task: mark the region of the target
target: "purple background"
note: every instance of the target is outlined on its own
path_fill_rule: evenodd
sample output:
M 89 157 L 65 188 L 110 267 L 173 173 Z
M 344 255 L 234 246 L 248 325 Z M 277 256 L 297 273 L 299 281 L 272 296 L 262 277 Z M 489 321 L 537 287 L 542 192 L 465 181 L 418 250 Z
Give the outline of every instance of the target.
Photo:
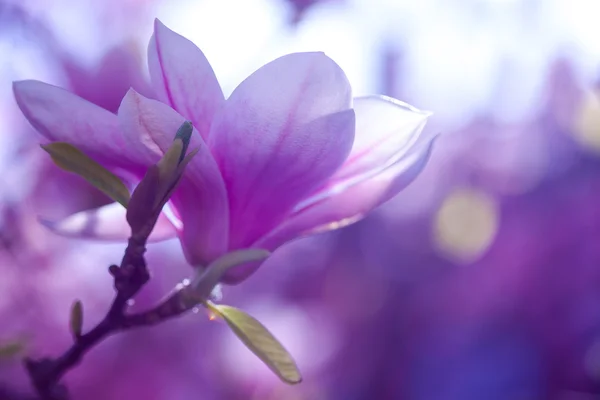
M 57 355 L 69 345 L 68 309 L 75 298 L 84 301 L 86 329 L 94 325 L 106 310 L 113 294 L 106 266 L 119 260 L 124 246 L 58 238 L 37 223 L 38 216 L 55 218 L 108 201 L 76 177 L 60 171 L 38 147 L 39 138 L 18 111 L 9 86 L 14 79 L 38 79 L 59 85 L 114 112 L 128 87 L 147 92 L 145 50 L 155 16 L 196 43 L 205 52 L 227 94 L 250 72 L 279 55 L 300 50 L 323 50 L 344 68 L 357 94 L 378 93 L 390 95 L 435 113 L 426 129 L 443 134 L 425 171 L 409 188 L 361 222 L 340 231 L 300 240 L 281 248 L 253 277 L 240 286 L 224 288 L 223 302 L 244 309 L 262 321 L 295 356 L 305 381 L 294 388 L 284 385 L 241 344 L 222 322 L 210 321 L 204 310 L 155 327 L 125 333 L 102 342 L 65 379 L 75 399 L 194 399 L 341 400 L 402 399 L 417 400 L 524 399 L 588 400 L 600 396 L 600 101 L 597 80 L 600 63 L 599 5 L 596 1 L 524 0 L 433 0 L 414 2 L 399 0 L 218 0 L 182 1 L 0 0 L 0 343 L 22 339 L 30 356 Z M 140 309 L 154 303 L 189 273 L 176 240 L 151 246 L 148 256 L 153 279 L 135 302 Z M 0 358 L 0 399 L 25 399 L 32 391 L 18 358 Z

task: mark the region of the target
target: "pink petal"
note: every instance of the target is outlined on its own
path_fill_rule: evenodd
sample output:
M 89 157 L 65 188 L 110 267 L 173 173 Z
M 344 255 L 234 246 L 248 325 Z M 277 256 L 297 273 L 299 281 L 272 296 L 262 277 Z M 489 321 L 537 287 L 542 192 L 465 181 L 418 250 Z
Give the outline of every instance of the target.
M 339 188 L 340 192 L 325 198 L 294 214 L 272 231 L 254 243 L 249 247 L 266 249 L 273 251 L 291 240 L 345 227 L 360 220 L 370 211 L 390 199 L 397 194 L 415 179 L 424 168 L 431 154 L 434 141 L 427 139 L 420 142 L 415 148 L 400 161 L 375 175 L 358 182 L 353 182 L 345 188 Z M 237 284 L 245 280 L 259 268 L 262 262 L 254 262 L 239 266 L 227 272 L 222 281 L 227 284 Z
M 205 265 L 226 251 L 228 231 L 228 211 L 225 187 L 217 166 L 209 150 L 199 133 L 194 129 L 189 149 L 199 148 L 199 151 L 188 165 L 180 185 L 171 199 L 183 223 L 182 244 L 188 260 L 192 265 Z M 132 132 L 158 148 L 162 152 L 166 151 L 172 143 L 175 133 L 185 119 L 170 107 L 158 101 L 147 99 L 131 89 L 123 100 L 118 115 L 124 131 Z
M 394 163 L 407 152 L 419 137 L 431 112 L 422 111 L 398 100 L 383 96 L 365 96 L 355 98 L 353 107 L 356 113 L 356 129 L 355 140 L 350 155 L 342 167 L 333 175 L 336 180 L 362 173 Z
M 351 90 L 343 71 L 329 58 L 322 53 L 297 53 L 282 57 L 262 67 L 238 86 L 214 121 L 209 139 L 209 144 L 220 168 L 227 186 L 230 206 L 230 248 L 246 247 L 281 222 L 297 202 L 319 186 L 343 163 L 349 152 L 354 138 L 354 112 L 350 110 Z
M 150 41 L 148 49 L 149 68 L 151 80 L 154 88 L 159 99 L 170 106 L 192 122 L 206 141 L 208 136 L 211 123 L 215 114 L 224 104 L 224 96 L 213 70 L 206 58 L 199 48 L 187 39 L 171 30 L 156 19 L 154 27 L 154 33 Z
M 398 100 L 383 96 L 372 96 L 354 98 L 354 109 L 356 113 L 356 128 L 355 139 L 351 153 L 345 162 L 325 184 L 297 205 L 295 211 L 308 207 L 333 193 L 338 192 L 352 182 L 363 180 L 378 173 L 401 160 L 408 152 L 412 151 L 416 142 L 422 139 L 421 134 L 427 120 L 431 113 L 426 111 L 422 111 Z
M 256 243 L 252 247 L 264 248 L 272 251 L 292 239 L 341 228 L 360 220 L 369 212 L 396 195 L 416 178 L 426 165 L 432 151 L 434 140 L 428 138 L 422 140 L 404 157 L 396 163 L 371 176 L 364 176 L 354 181 L 347 181 L 345 186 L 338 187 L 326 197 L 295 213 L 282 224 Z
M 107 167 L 119 167 L 139 175 L 144 174 L 144 167 L 150 165 L 153 153 L 153 149 L 143 145 L 137 137 L 128 132 L 123 133 L 120 129 L 116 115 L 109 112 L 63 89 L 38 81 L 28 80 L 13 83 L 13 88 L 16 100 L 24 115 L 39 132 L 51 141 L 63 141 L 73 144 L 90 156 Z
M 61 67 L 64 71 L 69 81 L 69 86 L 73 93 L 111 112 L 116 112 L 125 93 L 132 87 L 144 94 L 153 92 L 142 73 L 143 69 L 140 58 L 129 44 L 122 43 L 112 48 L 106 52 L 95 68 L 84 66 L 77 58 L 64 54 L 60 54 Z
M 124 241 L 129 238 L 131 231 L 125 217 L 126 209 L 118 203 L 111 203 L 111 204 L 95 209 L 79 212 L 58 221 L 51 221 L 40 219 L 40 222 L 52 231 L 62 236 L 74 238 L 103 240 L 108 241 Z M 175 227 L 165 215 L 161 214 L 149 240 L 154 242 L 169 239 L 177 236 L 177 231 Z

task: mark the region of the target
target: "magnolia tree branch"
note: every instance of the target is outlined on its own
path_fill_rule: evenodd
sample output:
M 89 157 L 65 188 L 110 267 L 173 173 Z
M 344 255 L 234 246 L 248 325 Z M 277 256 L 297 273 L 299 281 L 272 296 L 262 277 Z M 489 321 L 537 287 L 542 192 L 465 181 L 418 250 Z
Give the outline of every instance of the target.
M 131 228 L 132 233 L 120 265 L 111 265 L 108 270 L 114 279 L 115 297 L 105 317 L 89 332 L 81 334 L 81 320 L 77 323 L 78 327 L 73 331 L 74 343 L 65 353 L 56 358 L 44 358 L 36 360 L 28 358 L 24 361 L 34 387 L 43 400 L 64 400 L 68 398 L 66 387 L 59 382 L 64 374 L 78 364 L 89 350 L 108 336 L 117 332 L 135 327 L 151 325 L 169 318 L 179 315 L 195 306 L 201 299 L 192 299 L 184 295 L 185 301 L 176 300 L 183 286 L 154 309 L 138 314 L 127 314 L 128 301 L 133 298 L 148 281 L 150 277 L 144 256 L 147 240 L 157 221 L 163 207 L 170 197 L 182 177 L 185 166 L 194 154 L 185 155 L 192 130 L 191 124 L 186 122 L 180 128 L 171 147 L 159 162 L 151 167 L 132 195 L 127 205 L 127 220 Z M 47 147 L 48 152 L 57 151 L 53 148 Z M 51 154 L 56 158 L 65 154 Z
M 39 360 L 26 359 L 25 364 L 29 373 L 34 386 L 44 400 L 63 400 L 68 398 L 65 387 L 58 383 L 65 373 L 80 362 L 85 353 L 108 336 L 117 332 L 137 327 L 150 326 L 182 314 L 197 306 L 201 299 L 188 292 L 188 286 L 183 285 L 158 305 L 150 310 L 135 314 L 126 314 L 127 303 L 144 285 L 150 279 L 143 256 L 145 246 L 130 239 L 126 252 L 120 267 L 113 265 L 108 269 L 113 276 L 117 293 L 107 314 L 94 328 L 87 333 L 76 337 L 73 345 L 62 355 L 55 359 L 46 358 Z
M 131 239 L 127 248 L 120 267 L 112 265 L 109 270 L 114 277 L 114 282 L 117 293 L 106 315 L 97 326 L 87 333 L 76 337 L 72 346 L 62 355 L 55 359 L 46 358 L 39 360 L 26 359 L 25 364 L 30 375 L 34 386 L 43 399 L 66 399 L 66 390 L 58 383 L 65 373 L 80 362 L 84 354 L 107 336 L 125 328 L 135 326 L 126 322 L 128 317 L 125 313 L 127 303 L 143 286 L 149 279 L 149 275 L 143 255 L 145 248 L 145 243 L 136 243 L 135 239 Z

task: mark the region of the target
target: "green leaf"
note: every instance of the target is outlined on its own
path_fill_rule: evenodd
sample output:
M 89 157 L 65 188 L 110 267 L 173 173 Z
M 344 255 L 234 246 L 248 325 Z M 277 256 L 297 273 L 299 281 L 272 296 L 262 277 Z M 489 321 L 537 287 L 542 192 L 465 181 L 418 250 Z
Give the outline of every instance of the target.
M 175 140 L 179 139 L 183 142 L 183 147 L 179 161 L 181 163 L 187 151 L 191 138 L 193 131 L 193 124 L 189 121 L 185 121 L 180 127 L 176 133 Z
M 70 328 L 72 335 L 76 338 L 80 337 L 82 332 L 83 320 L 83 308 L 82 304 L 80 300 L 76 300 L 73 304 L 71 308 L 70 319 Z
M 215 287 L 226 272 L 230 269 L 245 263 L 257 261 L 261 261 L 269 257 L 270 252 L 263 249 L 242 249 L 235 250 L 220 257 L 216 260 L 212 262 L 202 274 L 197 276 L 189 287 L 189 289 L 193 295 L 192 299 L 196 304 L 204 301 L 208 298 Z
M 185 155 L 183 152 L 184 144 L 182 140 L 176 139 L 167 150 L 157 164 L 158 168 L 159 168 L 161 180 L 165 181 L 166 180 L 170 181 L 172 177 L 178 166 L 183 159 Z
M 124 183 L 116 176 L 95 161 L 90 158 L 77 148 L 69 143 L 61 142 L 54 142 L 47 145 L 40 146 L 50 154 L 55 164 L 66 171 L 74 173 L 82 177 L 112 199 L 127 207 L 130 198 L 130 194 Z
M 25 344 L 24 340 L 13 340 L 8 342 L 0 344 L 0 360 L 11 359 L 25 352 Z
M 301 382 L 302 378 L 295 362 L 292 357 L 276 338 L 257 320 L 243 311 L 236 308 L 224 305 L 216 305 L 210 302 L 204 303 L 212 312 L 226 321 L 229 326 L 242 342 L 256 355 L 283 381 L 290 384 L 296 384 Z
M 156 205 L 164 204 L 168 201 L 179 184 L 183 175 L 184 169 L 194 156 L 198 153 L 199 149 L 195 149 L 187 154 L 184 158 L 179 164 L 174 172 L 173 180 L 167 184 L 170 185 L 162 198 L 158 198 Z M 165 190 L 165 187 L 161 187 L 161 191 Z

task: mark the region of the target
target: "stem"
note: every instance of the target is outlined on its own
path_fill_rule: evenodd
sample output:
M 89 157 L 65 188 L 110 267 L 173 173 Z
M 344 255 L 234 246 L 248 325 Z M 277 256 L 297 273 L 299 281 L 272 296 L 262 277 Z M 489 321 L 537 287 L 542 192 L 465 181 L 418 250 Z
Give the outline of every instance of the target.
M 62 355 L 54 360 L 44 359 L 38 361 L 26 360 L 26 365 L 35 388 L 44 400 L 62 400 L 67 398 L 64 389 L 58 383 L 65 373 L 78 364 L 89 350 L 104 339 L 114 333 L 138 327 L 149 326 L 180 315 L 192 309 L 198 304 L 185 296 L 181 296 L 180 289 L 174 293 L 165 300 L 155 307 L 147 311 L 135 314 L 127 315 L 123 313 L 128 299 L 118 294 L 113 302 L 109 311 L 102 321 L 88 333 L 78 337 L 73 345 Z
M 120 266 L 113 265 L 108 269 L 114 278 L 114 285 L 117 293 L 106 315 L 98 325 L 86 334 L 76 337 L 74 344 L 62 355 L 55 359 L 46 358 L 39 360 L 26 359 L 25 364 L 33 384 L 43 400 L 63 400 L 68 398 L 65 387 L 58 383 L 65 373 L 79 363 L 86 352 L 106 337 L 116 332 L 136 325 L 127 322 L 128 318 L 125 313 L 127 306 L 127 301 L 137 293 L 149 279 L 149 275 L 143 255 L 145 251 L 145 238 L 132 237 L 129 242 Z
M 84 335 L 76 333 L 74 344 L 62 355 L 56 359 L 46 358 L 39 360 L 25 359 L 25 365 L 35 388 L 44 400 L 68 400 L 67 390 L 59 382 L 66 372 L 78 364 L 86 353 L 94 346 L 108 336 L 118 331 L 140 326 L 153 324 L 161 320 L 181 314 L 191 308 L 189 298 L 184 302 L 176 300 L 178 291 L 155 309 L 136 315 L 126 315 L 127 304 L 150 279 L 145 260 L 146 242 L 157 221 L 164 206 L 180 181 L 187 163 L 195 153 L 185 155 L 193 130 L 191 122 L 185 121 L 178 130 L 173 144 L 157 164 L 152 165 L 131 196 L 128 206 L 126 218 L 132 232 L 120 266 L 110 265 L 109 271 L 113 277 L 116 295 L 106 315 L 96 327 Z M 174 160 L 172 155 L 179 155 L 179 160 Z
M 88 333 L 79 337 L 73 345 L 63 355 L 53 360 L 45 359 L 38 361 L 26 360 L 26 366 L 33 382 L 34 386 L 43 399 L 61 399 L 65 396 L 56 392 L 55 388 L 60 380 L 66 372 L 78 364 L 81 360 L 84 354 L 108 335 L 116 331 L 117 327 L 106 317 L 93 329 Z

